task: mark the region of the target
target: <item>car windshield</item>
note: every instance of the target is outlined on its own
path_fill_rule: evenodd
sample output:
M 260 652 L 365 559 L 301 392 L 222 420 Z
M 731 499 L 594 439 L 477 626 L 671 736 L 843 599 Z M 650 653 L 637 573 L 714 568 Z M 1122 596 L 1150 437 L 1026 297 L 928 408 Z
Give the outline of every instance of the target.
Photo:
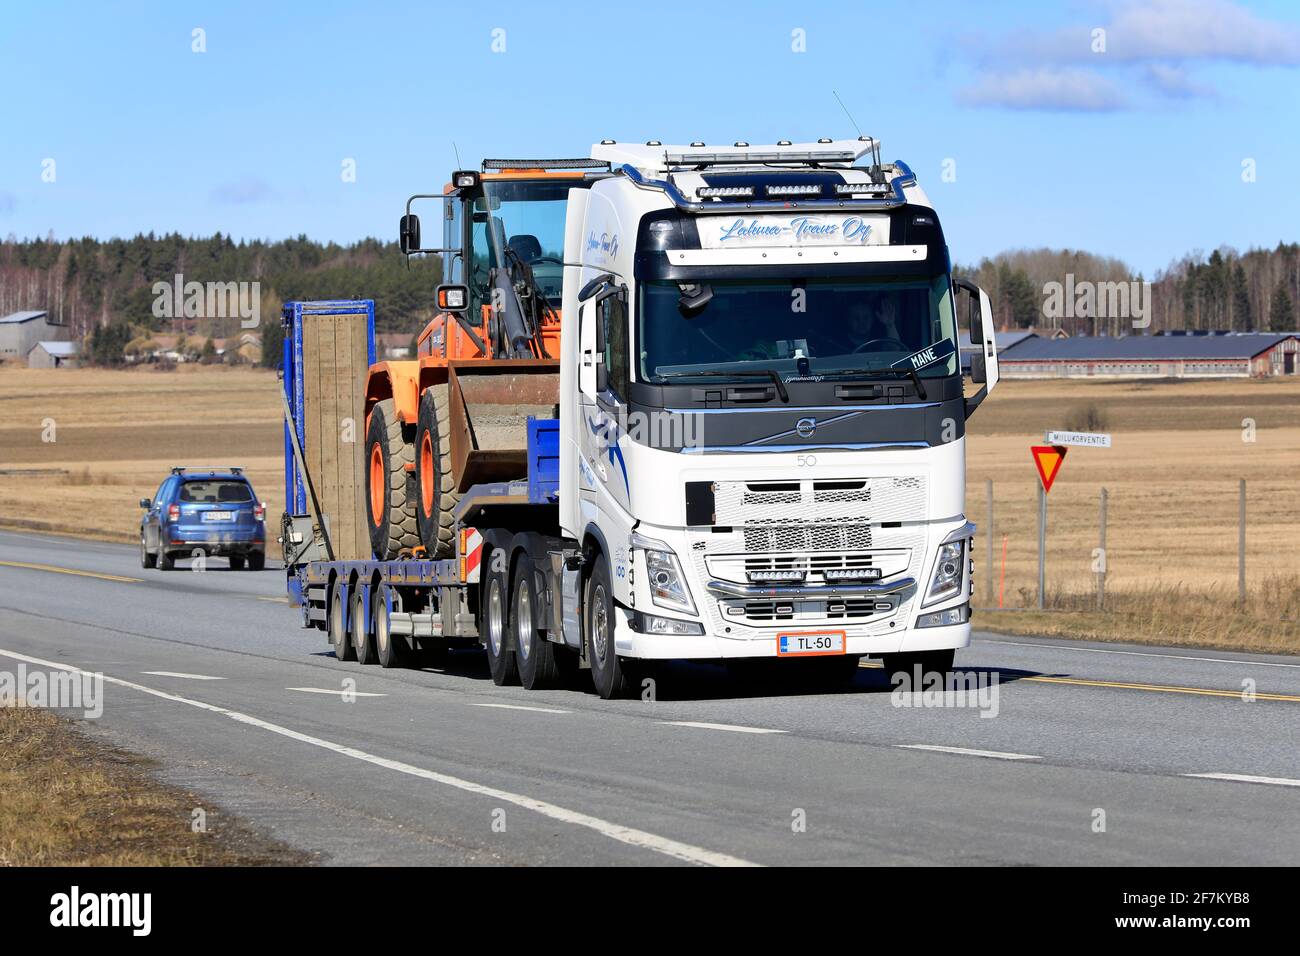
M 656 281 L 642 284 L 637 320 L 640 378 L 660 382 L 707 371 L 725 379 L 727 373 L 771 368 L 787 381 L 819 376 L 889 374 L 891 366 L 929 347 L 952 342 L 953 352 L 919 369 L 921 377 L 934 378 L 957 374 L 955 326 L 949 277 L 855 278 L 718 281 L 698 287 L 713 293 L 704 305 L 693 310 L 682 307 L 683 289 L 677 282 Z
M 226 480 L 196 480 L 183 482 L 179 496 L 181 501 L 196 503 L 245 503 L 253 500 L 251 489 L 246 482 Z
M 490 266 L 501 267 L 509 264 L 507 250 L 530 267 L 542 293 L 553 306 L 559 307 L 562 288 L 563 269 L 562 265 L 568 190 L 585 185 L 584 179 L 558 178 L 553 180 L 486 180 L 483 184 L 484 195 L 474 202 L 474 276 L 486 295 L 487 271 Z

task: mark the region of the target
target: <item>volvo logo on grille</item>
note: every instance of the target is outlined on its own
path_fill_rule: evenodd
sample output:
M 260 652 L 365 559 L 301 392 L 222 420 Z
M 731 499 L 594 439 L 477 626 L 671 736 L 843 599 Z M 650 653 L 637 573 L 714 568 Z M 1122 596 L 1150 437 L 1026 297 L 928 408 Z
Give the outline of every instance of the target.
M 795 430 L 798 436 L 802 438 L 808 438 L 813 436 L 817 427 L 817 420 L 814 418 L 802 418 L 796 423 Z

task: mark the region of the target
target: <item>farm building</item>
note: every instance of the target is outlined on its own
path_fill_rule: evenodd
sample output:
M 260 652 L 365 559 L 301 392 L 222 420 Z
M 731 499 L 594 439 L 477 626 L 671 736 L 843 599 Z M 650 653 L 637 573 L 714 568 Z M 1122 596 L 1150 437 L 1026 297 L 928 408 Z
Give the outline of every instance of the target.
M 1037 338 L 1038 334 L 1033 329 L 996 330 L 997 351 L 1000 358 L 1009 349 L 1023 342 Z M 962 331 L 959 335 L 959 345 L 962 369 L 963 373 L 969 373 L 971 357 L 978 349 L 971 341 L 969 331 Z
M 9 359 L 25 360 L 33 347 L 39 342 L 60 340 L 66 338 L 66 327 L 50 320 L 48 312 L 41 310 L 14 312 L 0 318 L 0 360 Z
M 1061 339 L 1031 339 L 1018 344 L 1012 351 L 999 357 L 1002 376 L 1025 378 L 1072 377 L 1232 377 L 1293 375 L 1300 371 L 1300 337 L 1295 333 L 1258 333 L 1200 332 L 1160 334 L 1149 336 L 1078 336 Z
M 40 341 L 28 352 L 27 361 L 29 368 L 54 368 L 75 367 L 78 348 L 77 343 L 62 341 Z

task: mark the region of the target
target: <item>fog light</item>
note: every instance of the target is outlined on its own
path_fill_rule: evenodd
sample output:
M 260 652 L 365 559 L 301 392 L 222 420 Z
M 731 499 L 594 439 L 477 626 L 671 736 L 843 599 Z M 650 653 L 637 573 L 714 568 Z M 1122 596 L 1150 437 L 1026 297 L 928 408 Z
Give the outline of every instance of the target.
M 966 623 L 969 618 L 969 604 L 965 604 L 936 612 L 921 615 L 917 621 L 916 628 L 923 628 L 954 625 Z
M 703 626 L 698 622 L 686 621 L 646 614 L 642 612 L 634 612 L 632 623 L 633 629 L 641 633 L 657 635 L 704 635 Z

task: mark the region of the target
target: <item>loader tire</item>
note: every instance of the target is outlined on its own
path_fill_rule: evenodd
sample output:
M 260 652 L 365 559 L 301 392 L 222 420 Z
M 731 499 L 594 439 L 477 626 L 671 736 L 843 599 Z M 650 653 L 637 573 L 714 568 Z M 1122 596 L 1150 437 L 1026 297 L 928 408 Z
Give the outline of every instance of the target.
M 441 384 L 428 387 L 421 397 L 415 443 L 417 486 L 416 509 L 421 542 L 432 557 L 442 558 L 452 554 L 454 541 L 453 510 L 460 499 L 451 470 L 449 419 L 450 397 L 448 384 Z
M 381 561 L 395 558 L 401 550 L 415 547 L 419 542 L 415 503 L 408 496 L 407 487 L 410 473 L 405 466 L 414 460 L 413 446 L 406 439 L 392 399 L 386 399 L 376 404 L 371 412 L 366 441 L 366 495 L 370 541 L 375 554 Z

